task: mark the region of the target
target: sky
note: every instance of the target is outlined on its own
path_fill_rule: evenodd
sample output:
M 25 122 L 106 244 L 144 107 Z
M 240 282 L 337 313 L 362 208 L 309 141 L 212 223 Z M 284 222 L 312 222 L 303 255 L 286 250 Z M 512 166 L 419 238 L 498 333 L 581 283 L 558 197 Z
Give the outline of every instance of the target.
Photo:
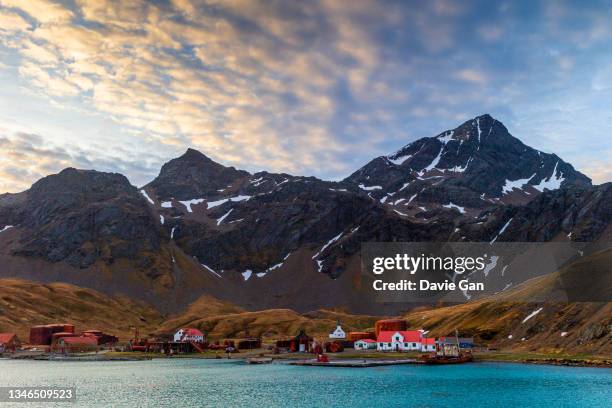
M 38 179 L 68 166 L 124 173 L 135 186 L 144 185 L 158 174 L 160 166 L 192 146 L 222 164 L 253 171 L 265 170 L 341 180 L 374 157 L 390 153 L 420 137 L 433 136 L 486 112 L 503 122 L 515 136 L 532 147 L 559 155 L 598 183 L 612 181 L 612 1 L 512 1 L 298 1 L 213 0 L 121 1 L 99 0 L 0 0 L 0 192 L 21 192 Z

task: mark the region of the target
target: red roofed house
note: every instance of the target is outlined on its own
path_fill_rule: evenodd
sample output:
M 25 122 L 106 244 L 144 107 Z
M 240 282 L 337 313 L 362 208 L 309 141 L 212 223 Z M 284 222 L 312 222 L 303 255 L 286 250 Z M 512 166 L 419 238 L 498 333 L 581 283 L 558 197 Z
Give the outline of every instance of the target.
M 0 353 L 11 351 L 15 351 L 21 344 L 16 334 L 14 333 L 0 333 Z
M 175 333 L 174 338 L 174 342 L 189 342 L 204 343 L 204 334 L 200 330 L 193 328 L 181 328 Z
M 417 330 L 410 330 L 406 331 L 381 331 L 378 336 L 377 341 L 377 351 L 409 351 L 413 350 L 420 351 L 421 349 L 422 332 Z
M 427 338 L 423 337 L 421 340 L 421 351 L 424 352 L 431 352 L 436 351 L 436 343 L 435 338 Z

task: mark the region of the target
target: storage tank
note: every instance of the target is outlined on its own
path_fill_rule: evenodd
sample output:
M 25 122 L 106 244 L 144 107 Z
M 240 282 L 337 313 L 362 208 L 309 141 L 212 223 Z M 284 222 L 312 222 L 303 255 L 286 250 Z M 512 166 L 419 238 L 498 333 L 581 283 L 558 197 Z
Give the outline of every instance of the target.
M 385 320 L 380 320 L 375 323 L 375 330 L 377 338 L 381 331 L 402 331 L 407 330 L 407 324 L 405 320 L 399 319 L 387 319 Z
M 73 333 L 67 332 L 58 332 L 52 334 L 51 345 L 56 345 L 58 342 L 60 338 L 70 337 L 74 337 L 77 336 Z
M 50 345 L 52 337 L 53 332 L 51 327 L 44 325 L 32 326 L 30 330 L 29 340 L 29 344 L 36 345 Z

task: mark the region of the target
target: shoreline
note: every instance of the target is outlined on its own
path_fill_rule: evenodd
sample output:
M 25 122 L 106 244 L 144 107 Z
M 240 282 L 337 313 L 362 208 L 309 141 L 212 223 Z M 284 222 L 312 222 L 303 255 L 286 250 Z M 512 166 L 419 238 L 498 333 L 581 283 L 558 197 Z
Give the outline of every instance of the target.
M 144 361 L 155 359 L 202 359 L 225 360 L 245 360 L 251 357 L 267 357 L 277 361 L 284 361 L 294 365 L 315 365 L 322 366 L 326 363 L 313 364 L 305 361 L 315 358 L 313 354 L 299 353 L 271 354 L 261 349 L 239 353 L 235 353 L 228 359 L 226 353 L 206 353 L 178 354 L 170 356 L 154 353 L 126 352 L 111 352 L 94 354 L 72 355 L 55 355 L 43 353 L 28 353 L 12 355 L 2 355 L 2 358 L 18 360 L 63 361 Z M 474 353 L 474 362 L 492 362 L 579 367 L 612 368 L 612 358 L 601 356 L 579 355 L 562 355 L 516 352 L 488 352 L 486 353 Z M 348 352 L 344 353 L 327 353 L 332 366 L 343 367 L 388 365 L 389 360 L 397 364 L 413 364 L 418 355 L 414 353 L 397 353 Z

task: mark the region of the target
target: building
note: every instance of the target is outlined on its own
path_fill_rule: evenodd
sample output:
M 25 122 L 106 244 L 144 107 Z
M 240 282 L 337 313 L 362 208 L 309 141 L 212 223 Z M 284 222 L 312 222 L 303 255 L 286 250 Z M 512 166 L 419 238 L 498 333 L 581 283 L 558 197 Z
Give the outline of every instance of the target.
M 340 322 L 338 322 L 335 330 L 330 333 L 329 336 L 330 339 L 344 339 L 346 338 L 346 334 L 342 328 L 340 324 Z
M 421 340 L 421 351 L 424 352 L 435 352 L 436 350 L 436 339 L 434 338 L 427 338 L 423 337 Z
M 0 333 L 0 353 L 12 351 L 13 352 L 22 345 L 20 341 L 15 333 Z
M 87 330 L 82 333 L 82 336 L 96 338 L 98 345 L 106 345 L 111 346 L 118 342 L 118 338 L 113 335 L 105 333 L 99 330 Z
M 369 339 L 361 339 L 354 342 L 354 349 L 357 350 L 372 350 L 370 349 L 376 350 L 377 348 L 377 343 L 375 340 Z
M 56 324 L 38 325 L 30 328 L 29 340 L 29 344 L 34 345 L 51 345 L 54 333 L 75 333 L 75 326 L 71 324 L 63 323 Z
M 403 330 L 401 331 L 380 331 L 377 340 L 377 351 L 421 351 L 421 345 L 422 333 L 417 330 Z
M 460 337 L 458 338 L 454 336 L 449 336 L 445 337 L 439 337 L 437 344 L 440 345 L 456 345 L 458 344 L 460 349 L 470 349 L 474 347 L 474 339 L 472 338 Z
M 376 321 L 375 326 L 375 333 L 378 338 L 380 332 L 385 331 L 407 331 L 407 324 L 405 320 L 399 319 L 386 319 L 382 320 Z
M 348 335 L 348 340 L 354 342 L 358 340 L 365 339 L 370 339 L 375 341 L 376 340 L 376 336 L 375 332 L 349 332 Z
M 96 337 L 86 336 L 78 336 L 74 337 L 61 337 L 58 341 L 58 347 L 61 352 L 81 352 L 98 350 L 98 343 Z
M 189 342 L 204 343 L 204 334 L 200 330 L 193 328 L 181 328 L 175 333 L 174 338 L 174 342 Z
M 291 347 L 291 352 L 311 352 L 312 348 L 312 344 L 314 339 L 306 334 L 304 330 L 301 330 L 292 342 Z

